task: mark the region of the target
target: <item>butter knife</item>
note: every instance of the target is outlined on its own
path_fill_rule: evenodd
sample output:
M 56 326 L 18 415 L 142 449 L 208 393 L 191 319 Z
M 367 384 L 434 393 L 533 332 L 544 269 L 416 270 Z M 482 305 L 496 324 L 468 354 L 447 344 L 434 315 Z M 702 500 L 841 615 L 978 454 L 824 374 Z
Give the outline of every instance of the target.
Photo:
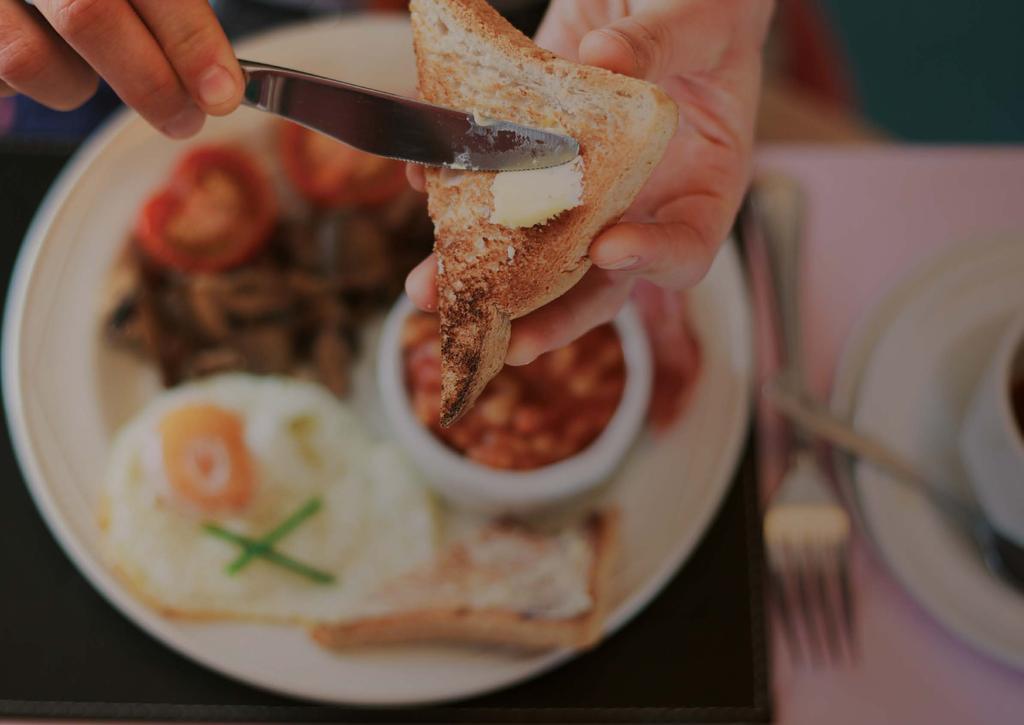
M 286 68 L 239 59 L 245 78 L 244 105 L 280 116 L 372 154 L 431 166 L 480 171 L 512 171 L 544 168 L 564 164 L 574 159 L 579 153 L 578 144 L 573 138 L 504 121 L 479 119 L 472 114 L 389 93 Z

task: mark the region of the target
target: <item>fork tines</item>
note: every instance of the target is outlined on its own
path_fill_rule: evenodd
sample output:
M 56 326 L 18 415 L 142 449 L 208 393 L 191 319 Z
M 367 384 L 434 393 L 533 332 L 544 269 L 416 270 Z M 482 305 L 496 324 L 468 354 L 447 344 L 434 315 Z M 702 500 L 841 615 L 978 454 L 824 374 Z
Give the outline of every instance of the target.
M 786 541 L 772 541 L 769 545 L 769 595 L 790 656 L 798 665 L 808 661 L 815 667 L 829 663 L 836 665 L 856 661 L 858 654 L 854 623 L 854 607 L 847 560 L 848 548 L 845 539 L 826 545 L 808 540 L 794 538 Z

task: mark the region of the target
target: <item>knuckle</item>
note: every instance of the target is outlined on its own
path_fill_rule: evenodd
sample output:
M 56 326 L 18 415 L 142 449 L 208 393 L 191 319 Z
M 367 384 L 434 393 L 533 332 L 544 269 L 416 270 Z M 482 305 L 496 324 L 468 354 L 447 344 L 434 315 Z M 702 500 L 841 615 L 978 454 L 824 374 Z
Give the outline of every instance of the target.
M 683 286 L 688 287 L 693 285 L 704 279 L 710 270 L 716 255 L 716 251 L 724 236 L 719 234 L 713 225 L 692 225 L 691 230 L 694 244 L 687 250 L 686 261 L 684 267 Z
M 173 63 L 181 62 L 190 63 L 195 62 L 202 63 L 215 57 L 218 47 L 218 34 L 214 25 L 196 24 L 183 29 L 166 43 L 164 50 Z M 198 66 L 195 70 L 199 70 Z
M 717 242 L 712 246 L 702 247 L 695 255 L 692 263 L 690 284 L 686 285 L 688 287 L 698 283 L 704 279 L 710 271 L 715 257 L 715 249 L 717 249 Z
M 48 54 L 42 44 L 35 42 L 22 33 L 9 38 L 6 42 L 0 40 L 0 76 L 6 81 L 16 86 L 32 84 L 44 73 L 48 65 Z
M 168 117 L 182 110 L 187 101 L 182 92 L 177 78 L 169 73 L 158 73 L 146 77 L 142 84 L 125 99 L 130 105 L 147 113 Z
M 633 53 L 637 68 L 642 70 L 649 75 L 658 75 L 666 63 L 666 54 L 671 44 L 671 31 L 670 26 L 664 23 L 650 22 L 643 22 L 635 17 L 630 17 L 623 20 L 622 33 L 623 39 L 627 42 Z
M 660 252 L 658 261 L 652 265 L 651 278 L 660 285 L 673 289 L 685 289 L 698 283 L 707 275 L 713 263 L 718 246 L 724 237 L 724 232 L 720 238 L 717 230 L 717 223 L 702 218 L 681 218 L 666 224 L 656 224 L 654 228 L 658 241 L 655 246 Z
M 646 53 L 640 41 L 628 30 L 635 21 L 631 19 L 624 21 L 622 27 L 612 27 L 606 28 L 601 32 L 608 33 L 615 40 L 627 48 L 632 58 L 634 69 L 642 71 L 646 68 Z
M 646 46 L 652 68 L 660 73 L 669 65 L 671 50 L 673 46 L 673 28 L 666 22 L 642 22 L 638 21 L 638 25 L 642 28 L 646 39 Z
M 101 23 L 108 15 L 110 10 L 110 5 L 102 0 L 58 0 L 53 17 L 53 24 L 60 34 L 68 38 L 73 39 L 84 37 L 95 31 L 97 24 Z

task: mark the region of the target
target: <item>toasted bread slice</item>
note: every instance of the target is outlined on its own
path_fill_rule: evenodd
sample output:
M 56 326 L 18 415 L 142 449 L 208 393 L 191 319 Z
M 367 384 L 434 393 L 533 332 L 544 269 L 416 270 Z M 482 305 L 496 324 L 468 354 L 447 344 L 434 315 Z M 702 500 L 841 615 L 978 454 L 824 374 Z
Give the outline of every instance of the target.
M 618 536 L 618 515 L 608 512 L 594 515 L 575 527 L 553 535 L 538 534 L 513 523 L 493 524 L 449 546 L 430 568 L 412 573 L 384 588 L 374 599 L 380 614 L 334 624 L 323 624 L 311 630 L 315 640 L 328 647 L 340 648 L 371 644 L 432 640 L 506 645 L 524 649 L 583 648 L 599 641 L 608 597 L 608 583 Z
M 502 18 L 485 0 L 410 0 L 421 96 L 429 101 L 499 119 L 569 134 L 580 143 L 583 171 L 581 204 L 531 228 L 512 228 L 491 223 L 493 173 L 427 170 L 429 210 L 434 223 L 442 339 L 442 425 L 450 425 L 468 408 L 504 363 L 510 335 L 510 322 L 553 300 L 578 282 L 588 268 L 587 248 L 594 237 L 623 214 L 661 158 L 676 127 L 678 112 L 674 102 L 654 84 L 566 61 L 538 47 Z

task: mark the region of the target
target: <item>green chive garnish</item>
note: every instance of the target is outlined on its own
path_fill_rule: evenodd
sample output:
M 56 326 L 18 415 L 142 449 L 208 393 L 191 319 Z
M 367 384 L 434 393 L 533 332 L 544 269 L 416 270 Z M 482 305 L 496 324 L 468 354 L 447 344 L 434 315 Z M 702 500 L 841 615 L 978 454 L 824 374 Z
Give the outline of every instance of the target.
M 327 584 L 335 582 L 334 575 L 305 564 L 279 552 L 273 548 L 274 544 L 293 530 L 305 520 L 317 512 L 321 507 L 321 499 L 315 498 L 310 500 L 264 537 L 258 540 L 229 531 L 214 523 L 205 523 L 202 527 L 207 533 L 240 546 L 243 550 L 241 555 L 227 567 L 226 571 L 230 575 L 237 573 L 253 559 L 258 557 L 318 583 Z
M 238 558 L 227 567 L 228 574 L 235 574 L 248 564 L 253 558 L 271 549 L 273 545 L 292 531 L 308 518 L 320 510 L 322 504 L 320 498 L 313 498 L 292 514 L 277 527 L 256 542 L 255 546 L 246 548 Z

